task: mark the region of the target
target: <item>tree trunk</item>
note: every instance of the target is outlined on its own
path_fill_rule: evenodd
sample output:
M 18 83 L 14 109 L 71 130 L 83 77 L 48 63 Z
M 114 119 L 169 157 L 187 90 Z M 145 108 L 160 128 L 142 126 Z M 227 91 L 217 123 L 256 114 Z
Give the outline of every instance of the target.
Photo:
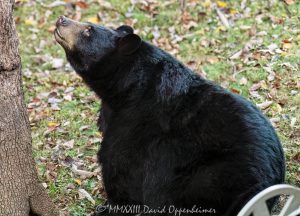
M 14 21 L 12 16 L 14 0 L 0 0 L 0 216 L 24 216 L 29 215 L 52 216 L 58 215 L 58 212 L 49 198 L 43 187 L 39 184 L 34 162 L 32 155 L 31 136 L 26 107 L 24 103 L 24 99 L 22 90 L 21 75 L 21 64 L 18 52 L 18 40 Z

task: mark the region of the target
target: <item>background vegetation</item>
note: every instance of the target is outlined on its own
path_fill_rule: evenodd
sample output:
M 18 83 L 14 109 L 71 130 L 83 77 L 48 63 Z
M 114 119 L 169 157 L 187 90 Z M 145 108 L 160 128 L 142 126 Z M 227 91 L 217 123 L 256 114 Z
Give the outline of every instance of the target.
M 32 130 L 34 155 L 41 180 L 55 202 L 66 214 L 77 216 L 86 215 L 91 212 L 95 205 L 102 203 L 106 195 L 104 191 L 95 156 L 101 140 L 101 134 L 97 132 L 96 121 L 100 103 L 99 99 L 87 88 L 65 60 L 64 51 L 55 41 L 53 35 L 56 19 L 63 14 L 73 19 L 92 22 L 111 27 L 117 27 L 124 23 L 133 26 L 142 38 L 155 44 L 173 54 L 197 73 L 220 84 L 235 93 L 243 95 L 258 105 L 269 118 L 277 130 L 284 146 L 287 162 L 287 182 L 296 185 L 300 183 L 299 165 L 300 159 L 300 74 L 299 70 L 300 42 L 300 2 L 291 0 L 282 1 L 276 0 L 263 1 L 257 0 L 231 0 L 225 1 L 203 0 L 186 0 L 186 4 L 176 0 L 113 0 L 109 1 L 101 0 L 78 1 L 74 0 L 57 1 L 45 0 L 17 0 L 15 15 L 20 42 L 20 51 L 23 64 L 24 88 Z

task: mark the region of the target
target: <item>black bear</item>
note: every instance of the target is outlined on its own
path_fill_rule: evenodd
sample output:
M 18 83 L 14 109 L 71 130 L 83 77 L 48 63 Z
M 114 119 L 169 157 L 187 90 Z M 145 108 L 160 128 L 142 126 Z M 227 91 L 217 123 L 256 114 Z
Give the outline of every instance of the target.
M 234 94 L 194 73 L 171 55 L 151 44 L 144 41 L 128 26 L 122 26 L 116 29 L 110 29 L 94 24 L 76 22 L 61 15 L 56 24 L 55 37 L 57 41 L 65 50 L 67 59 L 86 83 L 102 100 L 103 105 L 99 122 L 104 134 L 103 140 L 98 155 L 99 162 L 102 166 L 102 172 L 105 188 L 108 195 L 108 204 L 117 208 L 110 208 L 104 212 L 96 211 L 95 215 L 134 215 L 138 212 L 121 212 L 123 206 L 134 205 L 143 215 L 174 215 L 180 211 L 182 215 L 236 215 L 246 202 L 259 192 L 272 185 L 283 183 L 285 175 L 285 163 L 283 150 L 279 140 L 271 124 L 257 108 L 241 96 Z

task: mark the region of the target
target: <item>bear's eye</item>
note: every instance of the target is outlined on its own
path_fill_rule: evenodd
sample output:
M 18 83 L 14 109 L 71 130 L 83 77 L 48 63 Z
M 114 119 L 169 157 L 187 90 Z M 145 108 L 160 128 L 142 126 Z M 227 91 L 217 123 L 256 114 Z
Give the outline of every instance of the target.
M 85 30 L 84 28 L 83 34 L 84 36 L 89 37 L 90 37 L 92 29 L 91 25 L 90 27 L 89 25 Z

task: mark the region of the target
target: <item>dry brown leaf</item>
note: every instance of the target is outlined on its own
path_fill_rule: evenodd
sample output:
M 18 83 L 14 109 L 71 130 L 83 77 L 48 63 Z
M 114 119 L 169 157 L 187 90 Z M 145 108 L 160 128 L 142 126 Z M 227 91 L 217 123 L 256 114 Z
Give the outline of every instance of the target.
M 232 88 L 230 88 L 230 91 L 236 94 L 240 94 L 242 92 L 238 89 Z
M 287 3 L 285 4 L 291 5 L 295 3 L 294 0 L 283 0 Z
M 300 131 L 299 130 L 292 132 L 292 134 L 290 136 L 290 138 L 300 137 Z
M 76 5 L 82 9 L 87 9 L 88 8 L 88 4 L 86 2 L 82 1 L 79 1 L 75 3 Z
M 296 162 L 300 162 L 300 152 L 298 152 L 292 156 L 292 160 Z
M 284 39 L 282 42 L 282 48 L 283 50 L 287 50 L 291 48 L 292 48 L 292 39 Z
M 206 61 L 211 64 L 213 64 L 219 62 L 219 61 L 218 57 L 214 56 L 210 56 L 206 58 Z

